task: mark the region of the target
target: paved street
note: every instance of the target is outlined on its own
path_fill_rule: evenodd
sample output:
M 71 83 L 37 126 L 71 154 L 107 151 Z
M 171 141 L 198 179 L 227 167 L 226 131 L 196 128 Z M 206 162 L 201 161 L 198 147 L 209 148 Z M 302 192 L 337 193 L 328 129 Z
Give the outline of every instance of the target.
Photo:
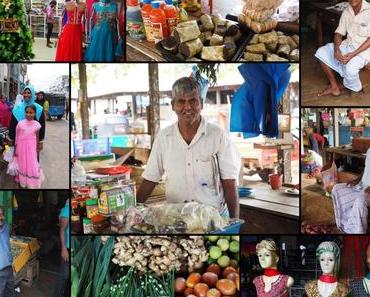
M 69 123 L 64 118 L 61 120 L 54 120 L 50 122 L 46 122 L 46 134 L 44 142 L 44 147 L 40 154 L 40 163 L 45 175 L 45 180 L 42 186 L 42 189 L 69 189 Z M 15 189 L 16 187 L 12 177 L 6 175 L 6 165 L 2 162 L 0 162 L 0 189 Z
M 33 52 L 35 56 L 32 61 L 55 61 L 56 47 L 54 47 L 50 48 L 46 46 L 46 39 L 44 38 L 35 38 L 33 45 Z M 54 46 L 56 42 L 56 39 L 52 38 L 51 39 L 51 40 Z

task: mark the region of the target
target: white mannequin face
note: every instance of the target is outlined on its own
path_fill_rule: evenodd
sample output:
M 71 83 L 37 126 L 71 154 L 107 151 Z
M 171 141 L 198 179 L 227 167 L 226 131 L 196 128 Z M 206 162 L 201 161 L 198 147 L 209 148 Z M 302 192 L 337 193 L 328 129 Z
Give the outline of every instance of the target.
M 319 259 L 322 272 L 325 274 L 333 274 L 334 271 L 335 261 L 334 253 L 330 252 L 325 252 L 321 254 Z
M 274 253 L 270 251 L 265 248 L 261 248 L 263 249 L 258 250 L 257 254 L 261 267 L 265 269 L 266 268 L 275 268 L 277 267 L 277 263 L 279 259 Z

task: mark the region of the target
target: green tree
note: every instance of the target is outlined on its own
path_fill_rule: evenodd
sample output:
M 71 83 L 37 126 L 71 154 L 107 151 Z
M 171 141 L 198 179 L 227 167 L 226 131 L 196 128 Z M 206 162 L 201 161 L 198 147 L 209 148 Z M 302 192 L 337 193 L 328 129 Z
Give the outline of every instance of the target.
M 34 56 L 32 52 L 32 38 L 30 30 L 27 23 L 26 18 L 23 0 L 0 0 L 0 23 L 5 23 L 5 21 L 16 20 L 18 24 L 18 28 L 17 32 L 7 32 L 1 29 L 0 36 L 0 61 L 15 62 L 30 60 Z

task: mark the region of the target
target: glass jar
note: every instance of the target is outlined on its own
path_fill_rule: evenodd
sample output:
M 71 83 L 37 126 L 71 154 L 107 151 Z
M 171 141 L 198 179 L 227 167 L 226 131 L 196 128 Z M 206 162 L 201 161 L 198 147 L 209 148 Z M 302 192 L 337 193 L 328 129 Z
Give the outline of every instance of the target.
M 82 229 L 80 217 L 77 215 L 72 215 L 71 218 L 71 230 L 72 234 L 80 234 L 82 233 Z
M 97 199 L 89 199 L 87 200 L 86 201 L 86 209 L 87 217 L 90 218 L 90 219 L 98 214 L 98 204 Z
M 104 233 L 107 228 L 109 227 L 109 223 L 104 216 L 103 216 L 99 214 L 95 216 L 91 218 L 91 219 L 93 226 L 94 231 L 99 234 Z

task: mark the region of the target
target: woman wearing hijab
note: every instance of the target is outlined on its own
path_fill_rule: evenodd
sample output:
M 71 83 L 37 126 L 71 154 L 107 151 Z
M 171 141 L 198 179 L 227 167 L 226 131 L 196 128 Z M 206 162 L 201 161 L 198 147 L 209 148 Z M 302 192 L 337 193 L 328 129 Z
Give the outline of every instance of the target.
M 363 174 L 355 180 L 347 184 L 345 183 L 336 184 L 332 191 L 333 202 L 336 222 L 337 227 L 344 233 L 363 234 L 367 233 L 368 222 L 368 206 L 370 206 L 370 149 L 368 149 L 366 154 L 365 169 Z
M 0 96 L 0 126 L 2 126 L 8 128 L 9 128 L 10 124 L 11 117 L 11 113 L 10 108 L 6 102 L 6 100 L 5 96 L 1 95 Z
M 23 93 L 23 101 L 15 106 L 13 110 L 9 130 L 9 138 L 14 142 L 16 135 L 16 127 L 18 123 L 26 118 L 26 107 L 32 105 L 36 106 L 36 111 L 35 120 L 40 123 L 41 127 L 39 131 L 39 144 L 38 151 L 42 150 L 42 142 L 45 136 L 45 118 L 43 110 L 43 107 L 35 102 L 36 97 L 34 88 L 30 84 L 24 88 Z

